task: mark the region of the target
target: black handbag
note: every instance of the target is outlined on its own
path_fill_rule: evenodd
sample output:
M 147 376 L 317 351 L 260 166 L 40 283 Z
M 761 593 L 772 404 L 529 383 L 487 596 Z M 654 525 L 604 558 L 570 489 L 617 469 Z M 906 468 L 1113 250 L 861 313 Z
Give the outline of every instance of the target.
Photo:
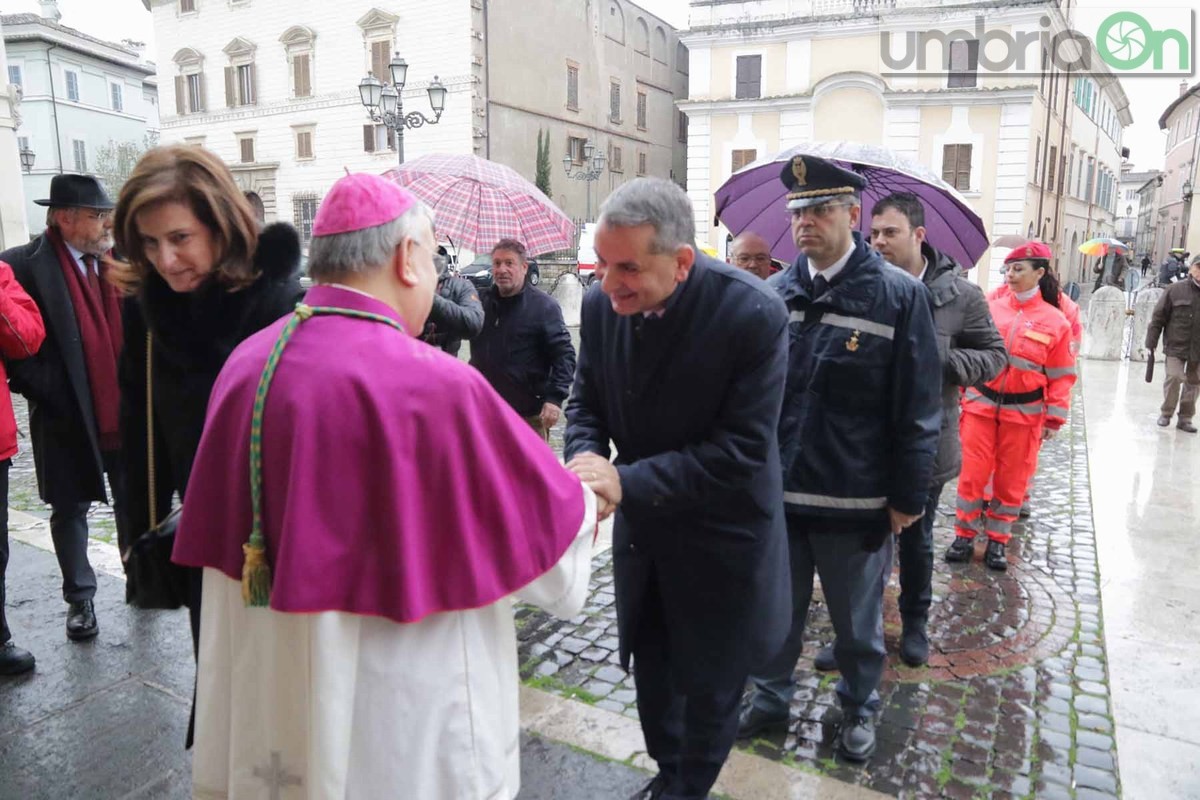
M 150 529 L 135 540 L 123 555 L 127 580 L 126 602 L 142 609 L 168 610 L 181 608 L 186 602 L 187 579 L 186 570 L 170 561 L 181 508 L 174 509 L 162 520 L 158 522 L 157 505 L 153 410 L 152 365 L 152 337 L 148 330 L 146 340 L 147 431 Z

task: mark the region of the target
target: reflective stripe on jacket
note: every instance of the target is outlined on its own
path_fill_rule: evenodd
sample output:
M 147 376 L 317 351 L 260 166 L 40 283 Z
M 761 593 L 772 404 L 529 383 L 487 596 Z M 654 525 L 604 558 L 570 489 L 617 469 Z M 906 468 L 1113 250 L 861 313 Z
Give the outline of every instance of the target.
M 1022 303 L 1011 291 L 996 292 L 989 297 L 989 308 L 997 327 L 1004 337 L 1008 356 L 1008 364 L 995 379 L 964 390 L 963 413 L 995 415 L 1002 421 L 1031 425 L 1044 424 L 1051 429 L 1057 429 L 1066 421 L 1072 387 L 1076 379 L 1071 326 L 1063 312 L 1047 303 L 1039 293 Z

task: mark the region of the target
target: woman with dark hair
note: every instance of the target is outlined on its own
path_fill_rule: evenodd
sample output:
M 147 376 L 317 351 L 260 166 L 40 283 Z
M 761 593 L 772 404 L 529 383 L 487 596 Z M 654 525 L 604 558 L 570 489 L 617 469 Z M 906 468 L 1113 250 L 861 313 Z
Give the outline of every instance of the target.
M 1008 364 L 995 379 L 965 389 L 960 423 L 963 463 L 958 485 L 956 538 L 944 556 L 948 562 L 964 562 L 972 559 L 975 535 L 985 531 L 988 539 L 985 562 L 990 569 L 1006 570 L 1006 545 L 1011 536 L 1011 525 L 1018 517 L 1029 480 L 1035 472 L 1040 441 L 1051 438 L 1067 419 L 1071 388 L 1075 380 L 1071 325 L 1059 307 L 1061 291 L 1050 265 L 1051 251 L 1046 245 L 1035 241 L 1015 249 L 1004 259 L 1008 292 L 994 292 L 989 299 L 989 310 L 1006 343 Z M 991 502 L 984 508 L 985 489 L 990 478 L 992 482 Z
M 113 224 L 117 248 L 127 261 L 114 277 L 132 294 L 124 308 L 124 348 L 119 367 L 123 453 L 128 481 L 128 536 L 137 536 L 161 520 L 150 519 L 150 470 L 154 469 L 155 501 L 160 519 L 170 508 L 174 492 L 183 498 L 203 427 L 208 399 L 217 375 L 234 348 L 244 339 L 290 312 L 302 294 L 298 279 L 300 240 L 292 226 L 275 222 L 260 231 L 252 207 L 219 157 L 197 146 L 175 145 L 153 149 L 141 159 L 120 192 Z M 181 587 L 188 599 L 194 647 L 199 640 L 200 570 L 188 570 L 188 587 Z M 148 454 L 147 385 L 152 392 L 154 454 Z M 153 357 L 147 370 L 147 348 Z M 131 542 L 121 541 L 122 553 Z

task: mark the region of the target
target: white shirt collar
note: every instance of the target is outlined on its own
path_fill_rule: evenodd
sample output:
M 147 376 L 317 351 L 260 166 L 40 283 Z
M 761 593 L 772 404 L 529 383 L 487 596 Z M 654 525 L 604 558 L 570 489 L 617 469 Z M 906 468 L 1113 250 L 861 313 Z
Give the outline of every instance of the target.
M 832 282 L 845 266 L 856 248 L 853 239 L 848 249 L 844 255 L 830 266 L 822 270 L 817 270 L 813 265 L 810 259 L 807 264 L 810 276 L 813 280 L 818 274 L 824 277 L 827 282 Z
M 921 273 L 917 276 L 919 280 L 923 282 L 926 274 L 928 270 L 929 264 L 928 258 L 923 256 L 923 267 Z
M 77 249 L 63 239 L 64 243 L 69 252 L 75 260 L 77 267 L 84 276 L 87 277 L 87 269 L 82 259 L 85 254 L 81 251 Z

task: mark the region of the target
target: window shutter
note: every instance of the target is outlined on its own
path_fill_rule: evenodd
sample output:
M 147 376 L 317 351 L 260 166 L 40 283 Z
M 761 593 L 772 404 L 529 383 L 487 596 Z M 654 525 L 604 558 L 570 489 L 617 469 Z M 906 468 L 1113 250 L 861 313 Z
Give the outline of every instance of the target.
M 750 74 L 749 79 L 752 87 L 753 97 L 761 97 L 761 56 L 754 56 L 750 61 Z
M 203 73 L 200 73 L 198 77 L 199 95 L 198 109 L 195 110 L 206 111 L 206 81 Z
M 390 61 L 390 41 L 378 41 L 372 43 L 371 47 L 372 59 L 372 71 L 375 77 L 385 84 L 391 84 L 391 77 L 388 68 Z
M 252 62 L 247 66 L 248 74 L 248 81 L 249 95 L 246 99 L 246 103 L 251 104 L 257 104 L 256 64 Z
M 363 126 L 363 140 L 364 152 L 371 153 L 375 152 L 375 130 L 373 125 L 368 124 Z
M 230 66 L 226 66 L 224 70 L 226 103 L 227 107 L 231 108 L 237 105 L 236 78 L 236 67 Z
M 567 106 L 571 109 L 578 109 L 578 69 L 570 65 L 567 70 Z
M 738 56 L 736 63 L 736 78 L 735 99 L 753 99 L 761 96 L 761 56 Z
M 302 131 L 297 134 L 297 154 L 298 158 L 312 158 L 312 133 L 309 131 Z
M 943 158 L 942 179 L 951 186 L 955 186 L 955 160 L 957 153 L 955 145 L 944 145 L 943 150 Z
M 254 140 L 251 138 L 245 138 L 240 140 L 240 153 L 242 163 L 254 163 Z
M 174 82 L 175 89 L 176 111 L 177 115 L 184 115 L 186 112 L 185 93 L 186 89 L 186 80 L 184 76 L 180 75 L 175 77 Z
M 293 60 L 295 97 L 307 97 L 311 95 L 310 59 L 308 54 L 294 56 Z

